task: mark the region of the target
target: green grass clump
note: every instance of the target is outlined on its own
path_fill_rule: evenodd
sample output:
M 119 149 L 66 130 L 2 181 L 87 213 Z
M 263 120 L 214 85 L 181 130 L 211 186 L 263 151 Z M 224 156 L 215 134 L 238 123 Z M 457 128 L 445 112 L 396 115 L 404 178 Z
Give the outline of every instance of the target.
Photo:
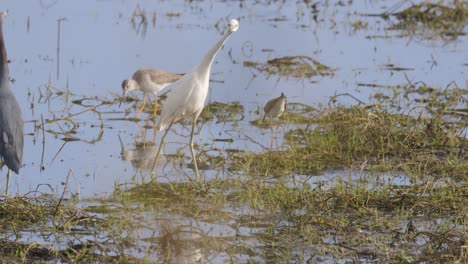
M 0 223 L 2 224 L 17 223 L 26 225 L 39 222 L 53 213 L 53 208 L 49 202 L 44 202 L 48 200 L 36 199 L 32 200 L 24 197 L 11 197 L 5 196 L 0 199 Z
M 142 202 L 148 206 L 166 210 L 170 212 L 191 217 L 200 217 L 218 219 L 228 217 L 230 215 L 220 210 L 224 205 L 226 201 L 225 194 L 216 191 L 221 187 L 229 184 L 229 181 L 219 180 L 200 185 L 191 183 L 162 183 L 154 182 L 147 184 L 139 185 L 123 193 L 124 197 L 130 201 L 137 201 Z M 174 206 L 175 203 L 179 206 Z
M 285 136 L 288 141 L 287 150 L 269 151 L 259 153 L 245 152 L 235 156 L 232 163 L 234 168 L 243 168 L 248 175 L 265 175 L 316 174 L 325 169 L 340 168 L 365 165 L 368 170 L 403 171 L 411 175 L 444 177 L 449 176 L 460 180 L 468 174 L 466 153 L 467 140 L 460 136 L 458 129 L 442 119 L 437 117 L 419 118 L 408 115 L 391 113 L 383 110 L 355 106 L 350 108 L 340 107 L 325 111 L 315 117 L 308 128 L 292 130 Z
M 73 241 L 66 247 L 62 249 L 52 247 L 51 245 L 38 243 L 26 243 L 19 240 L 22 236 L 20 232 L 30 232 L 31 229 L 42 234 L 54 234 L 58 236 L 68 236 L 65 234 L 72 234 L 78 230 L 85 230 L 88 228 L 93 228 L 99 220 L 83 213 L 79 210 L 71 205 L 65 205 L 65 201 L 58 200 L 50 196 L 28 197 L 30 196 L 14 197 L 3 196 L 0 200 L 0 224 L 3 232 L 12 233 L 18 238 L 14 241 L 4 238 L 0 238 L 0 262 L 15 263 L 26 263 L 61 260 L 66 261 L 92 258 L 96 257 L 91 249 L 94 244 L 85 242 Z
M 243 119 L 244 107 L 238 102 L 233 102 L 228 104 L 220 102 L 213 102 L 206 106 L 203 110 L 199 117 L 202 122 L 206 122 L 214 120 L 216 118 L 218 122 L 229 122 L 238 121 Z

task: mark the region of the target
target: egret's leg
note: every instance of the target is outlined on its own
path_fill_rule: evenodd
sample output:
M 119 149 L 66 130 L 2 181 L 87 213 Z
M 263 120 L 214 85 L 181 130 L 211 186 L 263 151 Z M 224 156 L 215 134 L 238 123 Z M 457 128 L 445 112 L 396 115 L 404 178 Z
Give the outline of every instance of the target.
M 173 123 L 172 121 L 167 128 L 166 131 L 163 136 L 160 143 L 155 159 L 151 170 L 151 175 L 154 175 L 154 171 L 156 164 L 157 161 L 159 157 L 161 149 L 165 142 L 165 138 L 167 135 Z
M 10 170 L 9 168 L 7 172 L 7 176 L 6 189 L 5 194 L 8 195 L 9 188 L 10 176 Z
M 136 117 L 137 117 L 138 119 L 141 114 L 146 104 L 146 97 L 144 94 L 143 99 L 143 103 L 141 107 L 138 112 Z
M 198 181 L 200 178 L 200 177 L 197 164 L 195 153 L 193 147 L 193 140 L 194 130 L 196 122 L 196 118 L 193 122 L 191 131 L 190 142 L 190 148 L 192 155 L 194 165 L 195 169 L 195 171 L 197 179 Z
M 154 119 L 153 122 L 153 138 L 152 142 L 156 143 L 157 137 L 157 130 L 158 132 L 156 125 L 157 125 Z

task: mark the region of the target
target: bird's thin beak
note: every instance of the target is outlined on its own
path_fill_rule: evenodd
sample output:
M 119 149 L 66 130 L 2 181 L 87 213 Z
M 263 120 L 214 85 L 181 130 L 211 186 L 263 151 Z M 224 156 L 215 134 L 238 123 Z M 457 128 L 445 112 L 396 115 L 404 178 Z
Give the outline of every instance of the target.
M 121 105 L 124 97 L 125 97 L 126 94 L 125 91 L 122 93 L 122 95 L 120 99 L 119 107 L 119 109 Z

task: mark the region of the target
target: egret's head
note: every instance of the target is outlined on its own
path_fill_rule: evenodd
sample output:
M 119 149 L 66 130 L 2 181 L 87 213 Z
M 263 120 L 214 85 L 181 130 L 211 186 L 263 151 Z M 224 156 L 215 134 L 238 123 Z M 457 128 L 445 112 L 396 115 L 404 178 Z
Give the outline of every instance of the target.
M 2 11 L 0 13 L 0 22 L 3 22 L 5 17 L 8 15 L 8 11 L 6 10 Z
M 136 82 L 134 80 L 130 79 L 122 81 L 122 85 L 123 95 L 126 95 L 127 93 L 128 92 L 136 89 Z
M 231 19 L 229 22 L 228 27 L 229 25 L 229 30 L 230 32 L 234 32 L 238 30 L 239 26 L 239 24 L 238 20 L 235 19 Z

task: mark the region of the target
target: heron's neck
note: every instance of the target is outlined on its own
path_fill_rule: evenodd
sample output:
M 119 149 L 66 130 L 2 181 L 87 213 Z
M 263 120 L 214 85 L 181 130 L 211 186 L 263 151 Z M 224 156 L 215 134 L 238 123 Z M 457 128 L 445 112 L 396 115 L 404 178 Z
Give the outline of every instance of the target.
M 204 57 L 202 61 L 199 65 L 198 67 L 199 71 L 203 74 L 208 74 L 209 76 L 211 66 L 214 59 L 216 55 L 228 38 L 228 37 L 233 33 L 229 31 L 217 42 L 216 42 L 214 46 L 209 49 L 207 53 Z
M 6 51 L 4 38 L 3 33 L 3 22 L 1 18 L 0 20 L 0 84 L 4 84 L 3 83 L 8 81 L 8 73 L 9 75 L 8 64 L 7 55 Z

